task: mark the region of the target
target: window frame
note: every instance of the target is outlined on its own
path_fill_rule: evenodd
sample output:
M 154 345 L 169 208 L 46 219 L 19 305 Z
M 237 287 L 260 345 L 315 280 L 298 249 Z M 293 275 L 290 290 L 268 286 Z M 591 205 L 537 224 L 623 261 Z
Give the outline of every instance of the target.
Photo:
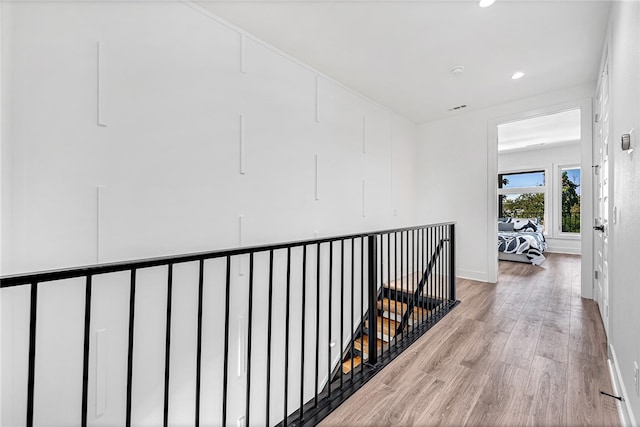
M 554 191 L 556 194 L 554 201 L 555 206 L 554 211 L 554 224 L 558 225 L 554 227 L 555 231 L 554 236 L 556 238 L 571 240 L 581 240 L 581 232 L 566 232 L 562 231 L 562 171 L 569 169 L 580 169 L 580 177 L 581 185 L 582 187 L 583 175 L 581 164 L 577 163 L 568 163 L 566 164 L 557 164 L 555 168 L 554 187 Z M 581 206 L 582 204 L 582 193 L 581 195 Z M 582 221 L 581 223 L 581 229 L 582 227 Z
M 551 200 L 549 196 L 549 178 L 550 176 L 548 168 L 534 167 L 530 167 L 526 168 L 522 168 L 506 170 L 498 172 L 498 200 L 500 195 L 518 194 L 527 193 L 544 193 L 544 211 L 542 220 L 543 224 L 543 233 L 545 236 L 549 234 L 550 226 L 550 204 Z M 500 188 L 502 175 L 530 173 L 535 173 L 541 171 L 544 175 L 544 186 Z M 500 207 L 498 201 L 498 218 L 500 214 Z

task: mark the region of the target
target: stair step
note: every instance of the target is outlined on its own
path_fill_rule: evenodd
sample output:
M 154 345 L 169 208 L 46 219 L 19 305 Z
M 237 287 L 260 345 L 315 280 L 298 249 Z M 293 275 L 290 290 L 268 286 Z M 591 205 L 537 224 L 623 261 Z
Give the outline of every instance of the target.
M 383 284 L 383 287 L 392 291 L 395 291 L 407 293 L 414 293 L 422 277 L 419 272 L 413 272 Z M 427 283 L 424 285 L 422 296 L 437 299 L 442 298 L 437 295 L 430 295 L 431 289 L 434 283 L 438 283 L 441 279 L 445 284 L 448 279 L 448 276 L 432 272 L 428 277 Z
M 401 291 L 410 293 L 410 292 L 414 291 L 416 287 L 419 282 L 420 276 L 418 272 L 414 272 L 397 279 L 396 279 L 384 284 L 384 287 L 393 290 Z
M 383 311 L 386 317 L 396 321 L 401 321 L 402 315 L 407 311 L 407 304 L 391 299 L 386 298 L 378 301 L 378 310 Z M 410 321 L 419 321 L 427 318 L 431 311 L 429 310 L 418 307 L 414 307 L 413 313 L 411 316 Z
M 365 335 L 361 338 L 359 338 L 354 341 L 354 348 L 362 353 L 365 359 L 368 358 L 369 340 L 369 335 Z M 377 341 L 377 350 L 380 351 L 383 345 L 383 341 L 378 338 Z
M 381 316 L 377 316 L 377 330 L 378 338 L 382 339 L 385 342 L 389 342 L 395 335 L 398 327 L 400 323 L 388 318 Z M 368 319 L 365 323 L 365 327 L 369 327 Z
M 353 362 L 353 368 L 355 368 L 359 366 L 362 362 L 362 358 L 360 356 L 356 356 L 351 359 L 349 359 L 342 363 L 342 370 L 343 374 L 347 374 L 351 372 L 352 366 L 352 360 Z

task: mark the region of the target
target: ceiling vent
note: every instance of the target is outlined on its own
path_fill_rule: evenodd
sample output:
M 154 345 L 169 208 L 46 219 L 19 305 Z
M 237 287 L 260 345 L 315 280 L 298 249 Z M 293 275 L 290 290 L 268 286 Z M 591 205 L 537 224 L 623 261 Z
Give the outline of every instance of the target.
M 467 106 L 466 104 L 465 104 L 461 104 L 463 105 L 460 105 L 453 107 L 449 109 L 450 112 L 460 110 L 468 107 Z

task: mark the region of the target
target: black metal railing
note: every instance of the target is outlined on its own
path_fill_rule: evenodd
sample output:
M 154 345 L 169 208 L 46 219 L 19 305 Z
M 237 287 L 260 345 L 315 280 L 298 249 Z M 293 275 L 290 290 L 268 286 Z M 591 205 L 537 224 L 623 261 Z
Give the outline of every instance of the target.
M 562 232 L 576 233 L 580 233 L 580 227 L 581 215 L 578 211 L 577 213 L 571 212 L 563 212 L 562 215 L 562 229 L 561 227 Z
M 561 231 L 571 233 L 580 233 L 580 226 L 581 216 L 579 212 L 563 211 L 561 215 Z M 499 214 L 499 217 L 535 218 L 538 218 L 542 223 L 544 220 L 544 212 L 540 211 L 535 211 L 517 210 L 514 212 L 503 212 Z
M 133 388 L 156 387 L 159 394 L 157 424 L 169 425 L 170 419 L 185 425 L 277 425 L 315 425 L 444 316 L 457 303 L 455 289 L 455 224 L 447 223 L 294 242 L 83 267 L 4 277 L 0 278 L 0 292 L 21 287 L 29 288 L 28 353 L 26 394 L 15 399 L 24 399 L 26 414 L 24 425 L 32 427 L 38 411 L 46 411 L 47 396 L 40 390 L 37 401 L 33 400 L 40 380 L 47 370 L 61 369 L 47 361 L 48 353 L 37 350 L 42 334 L 38 326 L 49 320 L 50 311 L 39 312 L 40 289 L 70 280 L 77 281 L 84 321 L 82 327 L 82 381 L 77 384 L 80 412 L 68 414 L 63 424 L 85 426 L 96 418 L 88 402 L 96 401 L 96 378 L 90 375 L 96 368 L 94 333 L 98 325 L 92 315 L 97 309 L 118 312 L 128 321 L 122 340 L 126 342 L 126 369 L 110 371 L 109 377 L 121 375 L 126 383 L 124 395 L 110 398 L 113 423 L 131 426 L 141 414 L 135 411 L 141 400 Z M 163 360 L 163 379 L 145 384 L 134 374 L 149 362 L 136 352 L 142 351 L 141 338 L 150 333 L 139 320 L 147 307 L 162 304 L 164 342 L 150 352 Z M 173 340 L 180 337 L 175 322 L 185 323 L 188 314 L 174 307 L 176 296 L 193 292 L 195 345 L 187 357 L 195 366 L 192 377 L 172 370 Z M 127 289 L 127 302 L 119 305 L 93 296 L 98 285 L 102 296 L 111 289 Z M 192 399 L 172 399 L 177 386 L 193 387 Z M 149 292 L 157 292 L 164 298 L 148 301 Z M 206 321 L 214 312 L 220 322 Z M 140 285 L 144 293 L 135 293 Z M 72 408 L 79 403 L 66 402 Z M 208 399 L 217 395 L 219 402 Z
M 499 217 L 504 217 L 525 218 L 536 218 L 543 223 L 544 219 L 544 211 L 529 211 L 521 209 L 516 209 L 512 211 L 505 211 L 499 213 Z

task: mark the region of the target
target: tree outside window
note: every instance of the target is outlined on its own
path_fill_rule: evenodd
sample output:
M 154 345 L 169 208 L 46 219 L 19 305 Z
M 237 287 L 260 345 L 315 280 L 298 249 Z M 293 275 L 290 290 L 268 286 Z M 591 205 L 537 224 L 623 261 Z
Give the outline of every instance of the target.
M 545 176 L 545 172 L 539 170 L 504 174 L 500 174 L 498 178 L 499 194 L 499 217 L 538 218 L 541 224 L 544 224 L 545 202 L 546 197 Z
M 581 174 L 580 168 L 562 168 L 561 173 L 561 202 L 562 210 L 561 212 L 562 232 L 571 233 L 580 233 L 580 182 Z

